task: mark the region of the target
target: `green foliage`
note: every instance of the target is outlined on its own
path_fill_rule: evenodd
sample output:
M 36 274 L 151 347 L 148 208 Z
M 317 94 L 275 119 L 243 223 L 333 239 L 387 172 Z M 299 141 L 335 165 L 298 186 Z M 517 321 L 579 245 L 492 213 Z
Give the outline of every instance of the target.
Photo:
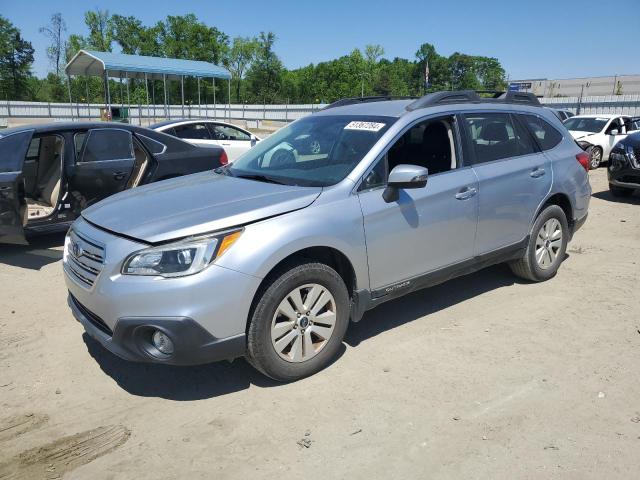
M 33 55 L 34 50 L 30 42 L 23 39 L 19 30 L 8 20 L 0 15 L 0 98 L 7 99 L 18 100 L 28 98 L 27 91 L 28 82 L 31 75 L 30 68 L 34 59 Z
M 63 66 L 60 62 L 64 60 L 65 46 L 64 35 L 67 29 L 66 23 L 62 17 L 61 13 L 55 13 L 51 16 L 49 25 L 44 26 L 39 29 L 39 32 L 45 35 L 51 42 L 49 47 L 47 47 L 47 55 L 53 67 L 56 75 L 61 75 Z
M 276 38 L 274 32 L 260 32 L 257 42 L 254 59 L 247 73 L 248 93 L 248 101 L 256 103 L 276 103 L 282 86 L 282 78 L 283 66 L 273 49 Z
M 504 69 L 496 58 L 455 53 L 447 57 L 440 55 L 432 44 L 426 43 L 419 46 L 413 59 L 396 58 L 392 60 L 384 58 L 384 48 L 377 44 L 366 45 L 363 51 L 357 48 L 342 57 L 290 70 L 286 69 L 276 53 L 277 36 L 272 32 L 261 32 L 257 37 L 236 37 L 231 41 L 225 33 L 200 21 L 194 14 L 171 16 L 150 26 L 144 25 L 137 17 L 112 14 L 105 10 L 98 9 L 85 12 L 86 36 L 73 33 L 64 41 L 66 26 L 60 14 L 53 14 L 49 25 L 40 29 L 52 42 L 47 52 L 54 70 L 43 80 L 32 78 L 29 70 L 33 60 L 33 50 L 12 24 L 0 16 L 0 94 L 5 98 L 18 99 L 25 98 L 44 101 L 65 101 L 68 97 L 66 78 L 61 78 L 63 61 L 68 62 L 81 48 L 109 52 L 113 48 L 124 53 L 206 61 L 224 65 L 232 74 L 233 101 L 250 103 L 306 103 L 331 102 L 340 98 L 364 95 L 417 96 L 429 91 L 457 89 L 474 89 L 501 90 L 506 86 Z M 113 104 L 127 102 L 126 89 L 128 81 L 131 103 L 146 103 L 146 89 L 142 80 L 126 79 L 122 82 L 112 79 L 109 84 Z M 72 98 L 94 103 L 104 101 L 103 80 L 98 78 L 84 79 L 74 78 L 71 84 Z M 213 101 L 214 92 L 218 103 L 228 102 L 228 83 L 218 80 L 214 89 L 212 79 L 200 79 L 200 98 L 202 103 Z M 185 104 L 198 104 L 198 79 L 184 78 Z M 171 81 L 167 87 L 170 102 L 179 102 L 182 94 L 180 82 Z M 156 103 L 161 103 L 164 97 L 162 82 L 148 82 L 152 98 L 155 93 Z M 425 86 L 425 71 L 428 65 L 430 85 Z

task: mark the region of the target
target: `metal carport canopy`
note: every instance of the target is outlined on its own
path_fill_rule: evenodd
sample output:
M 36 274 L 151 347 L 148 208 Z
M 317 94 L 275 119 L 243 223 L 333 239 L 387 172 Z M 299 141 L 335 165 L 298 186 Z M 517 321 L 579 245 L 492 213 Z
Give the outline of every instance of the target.
M 65 69 L 66 75 L 80 75 L 103 76 L 106 71 L 109 77 L 145 78 L 159 80 L 165 77 L 169 80 L 178 80 L 185 76 L 216 78 L 228 80 L 232 77 L 230 72 L 224 68 L 209 62 L 136 55 L 108 52 L 103 52 L 87 50 L 80 50 L 68 63 Z

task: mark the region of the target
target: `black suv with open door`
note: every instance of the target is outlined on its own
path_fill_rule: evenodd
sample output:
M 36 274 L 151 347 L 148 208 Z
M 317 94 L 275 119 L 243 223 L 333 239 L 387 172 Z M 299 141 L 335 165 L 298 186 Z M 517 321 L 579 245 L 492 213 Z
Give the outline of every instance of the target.
M 49 124 L 8 129 L 0 132 L 0 242 L 24 244 L 27 235 L 66 229 L 84 208 L 122 190 L 165 179 L 213 169 L 220 166 L 224 150 L 220 148 L 200 148 L 171 136 L 145 128 L 119 123 L 94 122 L 90 123 Z

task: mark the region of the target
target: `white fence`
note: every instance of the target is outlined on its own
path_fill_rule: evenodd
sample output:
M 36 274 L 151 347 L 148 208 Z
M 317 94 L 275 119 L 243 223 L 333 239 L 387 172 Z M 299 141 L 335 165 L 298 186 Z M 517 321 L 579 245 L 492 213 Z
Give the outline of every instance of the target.
M 168 118 L 211 118 L 252 121 L 276 121 L 289 122 L 310 114 L 325 106 L 320 104 L 271 105 L 208 104 L 210 105 L 172 105 L 165 111 L 165 105 L 129 105 L 130 122 L 136 124 L 147 124 L 152 120 Z M 33 102 L 0 101 L 0 118 L 50 118 L 54 120 L 96 120 L 100 118 L 100 110 L 105 106 L 101 104 L 80 104 Z M 552 107 L 565 109 L 586 114 L 597 113 L 616 113 L 636 116 L 640 116 L 640 95 L 623 95 L 619 96 L 609 96 L 585 97 L 581 100 L 577 97 L 560 97 L 540 99 L 543 104 Z
M 148 119 L 209 118 L 257 121 L 267 120 L 289 122 L 310 114 L 325 106 L 321 104 L 283 105 L 259 105 L 227 104 L 207 105 L 171 105 L 167 108 L 163 105 L 123 105 L 129 108 L 129 118 L 131 123 L 138 124 L 148 123 Z M 104 104 L 81 104 L 34 102 L 2 101 L 0 105 L 0 118 L 50 118 L 56 120 L 99 120 Z M 111 107 L 121 107 L 115 104 Z

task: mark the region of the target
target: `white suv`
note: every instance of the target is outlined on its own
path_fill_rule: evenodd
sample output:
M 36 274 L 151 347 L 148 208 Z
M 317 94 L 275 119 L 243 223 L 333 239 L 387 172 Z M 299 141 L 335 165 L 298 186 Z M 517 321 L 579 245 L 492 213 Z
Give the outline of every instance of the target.
M 569 131 L 573 137 L 583 148 L 593 145 L 590 157 L 590 169 L 598 168 L 601 162 L 609 160 L 609 155 L 615 144 L 624 139 L 629 132 L 637 128 L 631 121 L 632 117 L 612 114 L 580 115 L 572 117 L 564 121 L 564 125 Z

